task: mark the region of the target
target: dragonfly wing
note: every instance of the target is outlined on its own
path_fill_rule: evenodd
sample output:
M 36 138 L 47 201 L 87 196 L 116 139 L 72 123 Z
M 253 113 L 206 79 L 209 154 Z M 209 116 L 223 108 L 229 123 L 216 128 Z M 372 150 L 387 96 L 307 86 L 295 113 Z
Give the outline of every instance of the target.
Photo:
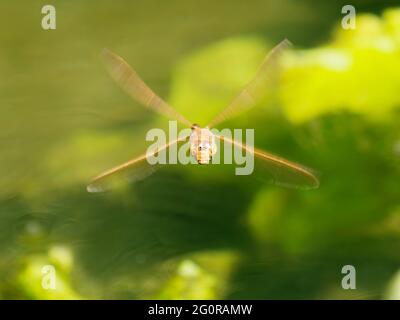
M 287 39 L 285 39 L 270 51 L 259 68 L 255 76 L 230 103 L 227 107 L 220 112 L 207 126 L 211 128 L 220 123 L 238 115 L 256 105 L 260 98 L 265 95 L 265 91 L 271 88 L 276 81 L 279 74 L 281 57 L 284 51 L 292 45 Z
M 303 166 L 267 152 L 259 149 L 254 148 L 224 136 L 215 135 L 222 141 L 228 142 L 231 146 L 232 145 L 241 152 L 244 151 L 248 152 L 254 156 L 254 170 L 258 175 L 262 175 L 269 182 L 277 185 L 294 188 L 301 188 L 308 189 L 317 188 L 319 185 L 319 181 L 315 173 L 310 169 Z
M 87 191 L 93 193 L 106 191 L 127 183 L 141 180 L 152 174 L 159 166 L 159 164 L 150 164 L 148 160 L 152 157 L 155 156 L 161 152 L 167 152 L 171 146 L 187 140 L 188 136 L 185 136 L 177 139 L 165 145 L 144 154 L 103 172 L 94 178 L 87 187 Z
M 158 96 L 150 89 L 128 63 L 121 57 L 107 49 L 103 49 L 101 56 L 106 66 L 108 71 L 114 80 L 118 83 L 121 88 L 137 101 L 146 107 L 171 119 L 176 120 L 189 127 L 193 124 Z

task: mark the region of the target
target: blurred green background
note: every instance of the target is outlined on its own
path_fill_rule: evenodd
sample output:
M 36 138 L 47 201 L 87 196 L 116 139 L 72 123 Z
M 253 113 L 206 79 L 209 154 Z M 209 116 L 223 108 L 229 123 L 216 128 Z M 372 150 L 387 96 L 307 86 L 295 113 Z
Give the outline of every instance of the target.
M 94 299 L 194 298 L 273 299 L 400 299 L 400 6 L 394 1 L 353 0 L 357 12 L 356 30 L 343 30 L 341 25 L 343 1 L 289 0 L 221 1 L 121 1 L 50 1 L 57 9 L 57 30 L 45 31 L 41 28 L 41 7 L 49 2 L 35 1 L 2 1 L 0 16 L 0 297 L 4 299 Z M 248 113 L 223 125 L 230 128 L 255 128 L 255 145 L 316 169 L 321 175 L 320 189 L 308 191 L 286 189 L 269 185 L 256 178 L 240 178 L 222 167 L 170 166 L 127 188 L 103 194 L 88 194 L 84 187 L 95 174 L 141 153 L 146 149 L 145 134 L 152 127 L 168 128 L 167 120 L 142 108 L 119 89 L 108 76 L 99 58 L 100 49 L 107 47 L 124 57 L 151 87 L 191 120 L 202 123 L 216 114 L 251 77 L 265 54 L 285 37 L 295 43 L 287 61 L 276 101 L 267 101 Z M 343 290 L 341 269 L 346 264 L 355 265 L 357 273 L 357 290 Z M 56 289 L 45 290 L 42 286 L 44 265 L 54 265 L 56 272 Z

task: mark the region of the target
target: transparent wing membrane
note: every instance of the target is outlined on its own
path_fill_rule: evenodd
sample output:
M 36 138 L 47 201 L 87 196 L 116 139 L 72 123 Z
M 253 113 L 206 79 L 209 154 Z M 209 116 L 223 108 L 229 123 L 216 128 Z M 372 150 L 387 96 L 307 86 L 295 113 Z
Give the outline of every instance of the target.
M 244 151 L 249 152 L 254 155 L 254 170 L 257 176 L 262 176 L 263 180 L 266 180 L 271 183 L 287 187 L 311 189 L 319 187 L 319 181 L 315 174 L 312 170 L 303 166 L 282 158 L 259 149 L 253 148 L 241 143 L 224 136 L 215 136 L 222 141 L 226 141 L 231 144 L 236 148 L 239 148 L 241 152 Z
M 124 59 L 107 49 L 103 49 L 101 56 L 110 74 L 123 90 L 127 92 L 130 96 L 143 105 L 148 108 L 173 120 L 176 120 L 189 127 L 193 124 L 174 109 L 152 91 L 129 65 Z
M 281 65 L 280 60 L 283 52 L 291 46 L 291 43 L 286 39 L 285 39 L 270 51 L 259 68 L 255 76 L 230 103 L 227 107 L 220 112 L 208 125 L 209 129 L 222 122 L 234 117 L 255 106 L 258 101 L 264 96 L 267 89 L 271 89 L 279 74 L 280 66 Z
M 144 154 L 117 166 L 105 171 L 94 178 L 91 183 L 87 187 L 87 191 L 93 193 L 98 192 L 102 192 L 125 185 L 130 182 L 141 180 L 152 174 L 157 169 L 159 165 L 151 165 L 147 160 L 148 158 L 158 154 L 160 152 L 165 151 L 173 145 L 178 144 L 187 140 L 188 136 L 186 136 L 175 140 L 151 152 Z
M 319 187 L 319 181 L 315 173 L 310 169 L 262 150 L 254 148 L 224 136 L 214 135 L 219 139 L 233 146 L 236 151 L 249 153 L 254 156 L 254 173 L 263 179 L 275 184 L 288 187 L 303 188 L 315 188 Z M 257 71 L 256 75 L 238 95 L 208 126 L 210 128 L 243 112 L 254 106 L 265 93 L 276 82 L 280 63 L 280 58 L 285 49 L 291 46 L 289 40 L 284 40 L 269 53 Z M 171 119 L 179 121 L 190 128 L 192 124 L 153 92 L 140 78 L 137 74 L 122 58 L 108 50 L 104 48 L 102 55 L 109 72 L 115 81 L 129 94 L 136 100 L 150 109 L 166 116 Z M 148 160 L 163 151 L 167 151 L 171 146 L 185 141 L 189 138 L 189 134 L 156 149 L 108 170 L 95 177 L 87 187 L 88 192 L 101 192 L 126 183 L 142 179 L 154 172 L 159 165 L 151 165 Z

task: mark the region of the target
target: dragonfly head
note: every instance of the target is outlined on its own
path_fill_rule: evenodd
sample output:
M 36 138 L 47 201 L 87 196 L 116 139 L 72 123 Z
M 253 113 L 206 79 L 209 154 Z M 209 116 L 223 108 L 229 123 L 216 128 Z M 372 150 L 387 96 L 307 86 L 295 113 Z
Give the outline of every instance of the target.
M 215 142 L 215 137 L 213 133 L 207 128 L 201 128 L 195 124 L 193 126 L 193 131 L 190 138 L 191 142 L 191 154 L 196 160 L 199 164 L 207 164 L 211 162 L 212 156 L 216 153 L 217 149 Z

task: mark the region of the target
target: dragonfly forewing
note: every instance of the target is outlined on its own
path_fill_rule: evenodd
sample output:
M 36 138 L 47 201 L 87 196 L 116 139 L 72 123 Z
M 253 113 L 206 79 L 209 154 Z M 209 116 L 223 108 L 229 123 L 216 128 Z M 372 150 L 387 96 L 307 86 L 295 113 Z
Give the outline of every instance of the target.
M 254 173 L 260 178 L 274 184 L 291 188 L 296 188 L 311 189 L 319 187 L 319 180 L 316 173 L 313 170 L 296 163 L 259 149 L 252 147 L 224 136 L 215 135 L 216 137 L 222 141 L 226 141 L 234 147 L 246 152 L 248 152 L 254 156 Z

